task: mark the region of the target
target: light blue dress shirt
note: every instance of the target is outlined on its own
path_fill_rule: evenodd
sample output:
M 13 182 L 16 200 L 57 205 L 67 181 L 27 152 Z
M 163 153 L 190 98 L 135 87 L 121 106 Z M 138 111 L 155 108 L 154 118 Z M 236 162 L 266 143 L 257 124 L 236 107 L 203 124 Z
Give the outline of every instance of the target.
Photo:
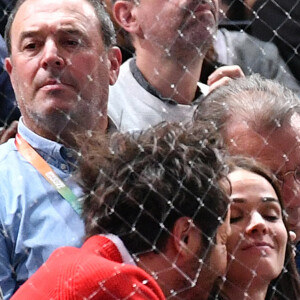
M 5 300 L 9 299 L 16 289 L 41 266 L 55 249 L 61 246 L 69 246 L 81 247 L 84 234 L 84 226 L 83 221 L 70 205 L 44 178 L 31 164 L 24 159 L 15 147 L 13 138 L 6 143 L 0 146 L 0 286 L 3 292 Z M 48 163 L 60 178 L 69 186 L 76 196 L 80 197 L 82 193 L 81 189 L 75 182 L 71 174 L 74 169 L 74 153 L 62 145 L 38 136 L 27 128 L 20 119 L 18 131 L 21 135 Z

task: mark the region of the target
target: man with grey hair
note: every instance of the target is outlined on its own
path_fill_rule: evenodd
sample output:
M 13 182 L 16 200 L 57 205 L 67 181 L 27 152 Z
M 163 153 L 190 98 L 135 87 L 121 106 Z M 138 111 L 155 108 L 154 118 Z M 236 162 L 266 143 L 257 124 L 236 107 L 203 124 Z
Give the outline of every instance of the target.
M 199 105 L 194 117 L 196 119 L 209 120 L 216 128 L 222 132 L 226 143 L 231 153 L 249 155 L 256 158 L 269 167 L 276 175 L 281 185 L 283 198 L 288 216 L 288 221 L 289 229 L 296 233 L 296 241 L 300 241 L 300 101 L 296 94 L 274 81 L 270 80 L 264 79 L 258 75 L 254 75 L 249 77 L 234 80 L 214 91 Z
M 57 247 L 69 245 L 80 247 L 84 233 L 84 225 L 80 215 L 80 204 L 78 200 L 81 194 L 81 189 L 74 181 L 71 175 L 77 163 L 79 149 L 73 134 L 86 134 L 92 131 L 105 132 L 107 125 L 107 101 L 109 84 L 114 84 L 117 77 L 121 58 L 120 50 L 113 46 L 115 39 L 113 26 L 103 7 L 98 0 L 19 0 L 11 16 L 6 27 L 6 38 L 9 56 L 5 61 L 5 66 L 9 74 L 22 115 L 19 123 L 17 137 L 0 146 L 0 280 L 5 300 L 9 299 L 24 281 L 34 273 Z

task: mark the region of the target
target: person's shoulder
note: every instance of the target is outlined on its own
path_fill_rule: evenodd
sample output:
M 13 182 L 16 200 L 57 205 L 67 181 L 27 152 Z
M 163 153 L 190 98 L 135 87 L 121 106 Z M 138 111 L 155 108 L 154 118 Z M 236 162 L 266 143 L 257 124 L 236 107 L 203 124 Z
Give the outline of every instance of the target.
M 32 181 L 32 178 L 30 178 L 27 175 L 23 176 L 25 174 L 25 170 L 26 169 L 22 168 L 20 158 L 17 150 L 14 144 L 14 139 L 10 139 L 5 143 L 0 145 L 0 193 L 0 197 L 6 201 L 10 205 L 14 206 L 16 204 L 12 201 L 12 193 L 17 192 L 19 189 L 20 185 L 15 184 L 21 177 Z
M 75 299 L 79 299 L 88 298 L 92 295 L 106 299 L 121 299 L 129 297 L 132 299 L 141 299 L 142 295 L 146 299 L 165 299 L 160 288 L 151 276 L 137 266 L 129 265 L 103 257 L 97 250 L 101 247 L 107 247 L 107 239 L 99 238 L 99 236 L 92 236 L 81 248 L 69 247 L 62 247 L 57 249 L 51 254 L 49 258 L 31 278 L 17 291 L 15 299 L 24 299 L 25 296 L 37 297 L 38 294 L 49 295 L 57 295 L 57 293 L 62 293 Z M 37 289 L 32 289 L 33 286 L 37 286 Z M 60 285 L 59 291 L 55 288 Z M 136 298 L 130 296 L 136 294 Z
M 226 38 L 227 42 L 227 46 L 229 45 L 237 50 L 240 49 L 248 55 L 251 53 L 256 56 L 258 51 L 262 54 L 264 59 L 267 59 L 271 57 L 277 57 L 279 54 L 278 48 L 274 43 L 260 40 L 244 31 L 234 31 L 223 28 L 219 29 Z
M 136 80 L 131 70 L 130 65 L 130 64 L 133 59 L 128 59 L 128 60 L 123 63 L 122 62 L 117 80 L 115 84 L 109 87 L 110 94 L 112 92 L 120 91 L 125 92 L 132 93 L 133 91 L 132 89 L 137 87 L 138 85 Z
M 116 101 L 120 104 L 120 100 L 119 97 L 121 97 L 125 94 L 126 95 L 125 100 L 128 96 L 128 94 L 134 93 L 138 85 L 135 79 L 130 70 L 129 62 L 130 64 L 131 59 L 130 59 L 121 64 L 120 71 L 118 77 L 118 78 L 115 84 L 111 86 L 109 86 L 109 99 L 108 104 L 111 102 Z
M 129 77 L 133 76 L 132 75 L 130 68 L 130 62 L 134 59 L 132 58 L 127 60 L 121 64 L 119 73 L 118 78 L 116 82 L 117 83 L 123 79 Z
M 102 278 L 103 292 L 105 294 L 113 295 L 114 298 L 127 298 L 131 295 L 135 294 L 137 298 L 143 297 L 146 299 L 164 299 L 164 296 L 160 288 L 152 276 L 145 271 L 134 264 L 124 263 L 118 248 L 109 236 L 96 235 L 89 238 L 82 247 L 83 251 L 92 254 L 98 256 L 98 262 L 101 267 L 100 271 L 95 267 L 95 278 Z
M 249 43 L 259 46 L 257 47 L 264 45 L 270 45 L 270 44 L 276 47 L 275 45 L 269 42 L 265 42 L 255 37 L 244 31 L 230 30 L 229 30 L 225 28 L 222 28 L 218 30 L 226 37 L 227 41 L 235 42 L 234 45 L 246 48 L 245 42 L 248 43 Z
M 132 295 L 134 295 L 132 299 L 150 299 L 154 300 L 165 299 L 164 295 L 161 289 L 158 284 L 151 275 L 142 269 L 140 267 L 126 264 L 119 264 L 113 268 L 114 272 L 102 282 L 105 289 L 106 293 L 111 295 L 115 298 L 121 299 L 128 298 Z
M 9 139 L 8 141 L 0 145 L 0 164 L 4 164 L 8 163 L 9 164 L 8 158 L 13 157 L 15 157 L 17 154 L 17 150 L 14 144 L 14 139 Z
M 9 139 L 6 143 L 0 145 L 0 176 L 2 180 L 0 184 L 2 187 L 6 185 L 2 182 L 5 181 L 10 185 L 16 178 L 21 178 L 18 176 L 22 176 L 23 180 L 28 180 L 28 182 L 32 182 L 33 178 L 31 172 L 31 177 L 27 176 L 29 174 L 26 174 L 30 165 L 22 158 L 14 143 L 15 139 Z

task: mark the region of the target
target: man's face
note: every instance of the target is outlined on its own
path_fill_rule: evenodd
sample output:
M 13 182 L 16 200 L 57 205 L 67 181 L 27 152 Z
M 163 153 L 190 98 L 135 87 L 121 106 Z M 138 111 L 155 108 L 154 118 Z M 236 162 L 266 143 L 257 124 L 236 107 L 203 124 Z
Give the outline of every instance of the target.
M 211 290 L 217 278 L 225 275 L 227 264 L 227 250 L 226 246 L 227 240 L 231 232 L 230 223 L 230 212 L 228 212 L 224 222 L 218 227 L 215 239 L 215 244 L 209 249 L 203 250 L 203 245 L 199 246 L 198 254 L 189 261 L 184 264 L 181 268 L 186 275 L 190 278 L 190 282 L 183 281 L 182 286 L 182 292 L 178 294 L 181 299 L 197 300 L 206 299 L 210 290 Z M 201 236 L 200 231 L 198 236 Z M 190 284 L 192 280 L 193 285 Z
M 153 43 L 156 47 L 161 47 L 166 53 L 186 48 L 194 48 L 203 49 L 203 45 L 207 46 L 211 44 L 213 34 L 217 28 L 218 0 L 141 0 L 136 7 L 136 14 L 143 38 L 147 39 Z
M 100 31 L 99 21 L 92 6 L 84 0 L 27 0 L 20 8 L 13 23 L 11 31 L 11 39 L 12 51 L 11 56 L 6 62 L 6 67 L 10 75 L 19 105 L 26 125 L 33 130 L 43 124 L 50 130 L 56 131 L 72 122 L 74 126 L 83 126 L 83 128 L 98 128 L 102 115 L 106 120 L 106 112 L 108 88 L 109 83 L 113 83 L 112 69 L 108 52 L 104 47 Z
M 289 229 L 295 231 L 298 241 L 300 238 L 300 187 L 293 175 L 293 171 L 300 166 L 300 115 L 294 114 L 289 122 L 284 123 L 281 128 L 279 128 L 263 135 L 257 133 L 253 131 L 243 122 L 232 122 L 227 131 L 227 139 L 232 153 L 247 154 L 259 159 L 262 163 L 268 166 L 276 174 L 278 178 L 282 180 L 282 194 L 288 217 L 288 221 Z

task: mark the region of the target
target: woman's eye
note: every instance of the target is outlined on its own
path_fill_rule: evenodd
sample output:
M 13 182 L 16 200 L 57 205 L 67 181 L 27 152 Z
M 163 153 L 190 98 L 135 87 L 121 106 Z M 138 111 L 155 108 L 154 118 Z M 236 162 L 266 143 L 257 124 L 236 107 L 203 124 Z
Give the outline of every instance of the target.
M 264 215 L 263 217 L 267 220 L 273 222 L 277 220 L 278 220 L 278 216 L 276 215 Z
M 233 204 L 232 206 L 231 204 L 230 211 L 230 223 L 232 224 L 238 222 L 242 220 L 245 213 L 243 208 L 242 210 L 239 206 Z
M 276 221 L 280 218 L 281 218 L 281 208 L 277 205 L 267 205 L 267 207 L 261 211 L 261 214 L 264 219 L 271 222 L 275 222 Z

